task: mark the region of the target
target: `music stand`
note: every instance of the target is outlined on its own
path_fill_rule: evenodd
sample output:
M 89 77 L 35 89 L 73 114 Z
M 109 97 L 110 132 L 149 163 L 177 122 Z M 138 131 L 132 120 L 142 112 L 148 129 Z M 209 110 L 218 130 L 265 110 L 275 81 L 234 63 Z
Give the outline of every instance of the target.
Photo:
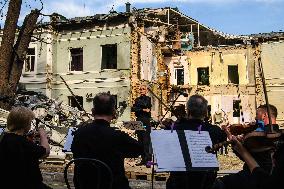
M 209 154 L 205 151 L 205 147 L 212 144 L 209 132 L 205 131 L 178 130 L 172 132 L 169 130 L 153 130 L 151 133 L 151 137 L 153 152 L 155 159 L 154 159 L 157 164 L 156 172 L 181 172 L 196 171 L 200 171 L 219 170 L 219 165 L 215 154 Z
M 1 128 L 0 126 L 0 136 L 1 134 L 1 133 L 5 131 L 5 128 Z
M 71 149 L 72 141 L 73 143 L 74 133 L 78 128 L 74 127 L 70 127 L 68 130 L 68 132 L 64 146 L 63 150 L 61 151 L 67 153 L 72 153 Z

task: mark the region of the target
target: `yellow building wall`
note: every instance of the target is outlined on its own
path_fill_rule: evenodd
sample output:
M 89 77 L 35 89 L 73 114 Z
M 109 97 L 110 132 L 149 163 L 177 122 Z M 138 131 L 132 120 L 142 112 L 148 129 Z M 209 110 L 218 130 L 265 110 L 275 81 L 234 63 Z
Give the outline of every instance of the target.
M 187 54 L 190 65 L 190 79 L 191 77 L 190 85 L 197 85 L 198 77 L 197 68 L 209 67 L 209 74 L 210 78 L 209 79 L 210 85 L 224 85 L 228 84 L 228 65 L 238 65 L 239 81 L 239 85 L 245 85 L 249 83 L 247 69 L 247 49 L 239 49 L 235 50 L 212 51 L 187 52 Z

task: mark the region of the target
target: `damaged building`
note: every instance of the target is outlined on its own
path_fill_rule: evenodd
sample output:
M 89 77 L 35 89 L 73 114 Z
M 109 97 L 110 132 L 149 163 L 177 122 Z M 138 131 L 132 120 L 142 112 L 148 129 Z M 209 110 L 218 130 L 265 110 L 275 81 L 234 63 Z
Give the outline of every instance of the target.
M 44 39 L 46 43 L 36 40 L 31 42 L 21 80 L 28 90 L 32 90 L 46 94 L 48 97 L 60 100 L 72 106 L 77 106 L 74 98 L 60 76 L 64 79 L 76 96 L 77 100 L 86 111 L 90 113 L 92 106 L 92 99 L 98 92 L 109 92 L 117 98 L 117 108 L 127 106 L 120 116 L 118 121 L 127 121 L 133 118 L 130 110 L 135 98 L 139 96 L 139 85 L 143 82 L 147 82 L 150 90 L 149 94 L 152 98 L 152 115 L 155 120 L 165 115 L 171 116 L 164 105 L 178 107 L 184 107 L 189 95 L 200 94 L 205 96 L 209 103 L 210 118 L 215 124 L 227 120 L 231 123 L 242 123 L 254 120 L 256 107 L 264 102 L 258 66 L 259 56 L 262 60 L 271 104 L 275 104 L 279 110 L 279 121 L 284 121 L 283 106 L 279 103 L 282 97 L 281 92 L 283 87 L 280 69 L 284 66 L 281 51 L 283 44 L 281 37 L 283 33 L 278 34 L 278 40 L 273 42 L 274 38 L 265 36 L 238 36 L 226 34 L 206 26 L 181 12 L 177 8 L 141 9 L 131 9 L 130 4 L 126 4 L 126 12 L 119 13 L 112 10 L 109 14 L 98 14 L 93 16 L 73 18 L 69 19 L 54 13 L 50 22 L 42 25 L 43 29 L 35 32 L 35 37 Z

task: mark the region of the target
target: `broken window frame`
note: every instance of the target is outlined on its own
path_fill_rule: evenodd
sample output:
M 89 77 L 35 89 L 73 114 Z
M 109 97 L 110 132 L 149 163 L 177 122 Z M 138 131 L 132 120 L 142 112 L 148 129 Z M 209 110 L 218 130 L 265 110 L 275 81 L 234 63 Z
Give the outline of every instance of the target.
M 241 117 L 241 108 L 242 108 L 241 104 L 241 100 L 237 99 L 238 100 L 233 100 L 233 117 Z
M 174 85 L 180 86 L 185 84 L 184 68 L 185 67 L 175 67 L 174 70 Z M 183 72 L 183 73 L 181 77 L 183 79 L 179 80 L 178 73 L 179 70 L 182 70 Z
M 75 97 L 81 106 L 82 107 L 79 107 L 74 98 L 74 96 L 68 96 L 68 105 L 72 107 L 76 108 L 80 111 L 83 111 L 84 107 L 83 109 L 84 105 L 83 107 L 84 103 L 84 98 L 85 97 L 81 96 L 76 95 Z
M 232 84 L 239 85 L 239 78 L 238 65 L 228 65 L 228 84 Z M 237 76 L 235 75 L 231 75 L 234 74 L 237 72 Z
M 25 62 L 24 60 L 23 71 L 25 73 L 36 73 L 37 65 L 37 55 L 36 57 L 37 52 L 36 45 L 32 45 L 28 48 L 27 52 Z M 33 54 L 29 53 L 30 50 L 33 50 L 34 52 Z M 29 64 L 30 69 L 27 69 L 27 67 Z
M 210 83 L 210 78 L 209 67 L 198 67 L 197 70 L 197 85 L 208 85 L 209 87 Z M 205 70 L 205 74 L 204 78 L 201 78 L 202 76 L 200 73 L 201 70 Z M 207 77 L 205 77 L 206 75 L 207 72 Z
M 101 70 L 117 70 L 118 68 L 118 60 L 117 43 L 113 44 L 109 44 L 101 45 Z M 115 47 L 115 50 L 114 48 L 113 53 L 108 52 L 105 56 L 106 48 L 112 48 Z M 109 63 L 113 60 L 116 60 L 112 62 L 114 63 Z M 107 58 L 107 60 L 104 59 Z
M 83 56 L 84 52 L 83 47 L 78 47 L 80 48 L 71 48 L 69 49 L 70 57 L 69 71 L 72 72 L 82 72 L 84 68 L 84 60 Z M 76 51 L 77 50 L 81 52 L 77 53 L 72 53 L 72 51 Z M 79 65 L 80 66 L 76 65 L 79 61 Z M 74 60 L 73 58 L 74 56 Z M 75 59 L 76 57 L 76 61 Z

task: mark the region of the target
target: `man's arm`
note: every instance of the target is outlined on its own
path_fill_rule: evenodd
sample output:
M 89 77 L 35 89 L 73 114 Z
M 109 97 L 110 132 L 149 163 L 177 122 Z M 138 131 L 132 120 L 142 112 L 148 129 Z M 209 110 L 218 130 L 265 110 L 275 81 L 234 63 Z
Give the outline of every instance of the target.
M 134 139 L 125 133 L 120 131 L 116 131 L 116 137 L 115 141 L 116 149 L 118 149 L 121 153 L 124 158 L 133 158 L 137 157 L 142 154 L 144 153 L 144 151 L 143 146 L 142 146 Z
M 45 154 L 42 158 L 48 157 L 50 153 L 50 147 L 48 141 L 47 135 L 43 128 L 39 128 L 38 132 L 40 136 L 40 145 L 44 147 L 46 149 L 46 153 Z

